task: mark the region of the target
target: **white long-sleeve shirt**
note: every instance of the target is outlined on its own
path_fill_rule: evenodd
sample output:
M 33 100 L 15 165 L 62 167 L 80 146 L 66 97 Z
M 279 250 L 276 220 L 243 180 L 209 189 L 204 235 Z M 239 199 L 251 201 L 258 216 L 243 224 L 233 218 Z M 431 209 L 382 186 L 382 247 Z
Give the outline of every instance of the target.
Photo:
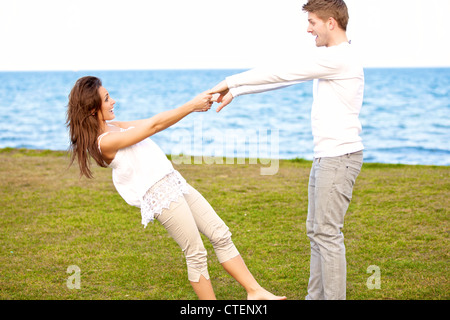
M 257 68 L 225 78 L 233 98 L 241 95 L 262 92 L 281 88 L 302 82 L 313 80 L 314 84 L 313 96 L 314 100 L 311 112 L 311 124 L 314 141 L 314 158 L 339 156 L 344 154 L 356 152 L 364 149 L 360 135 L 362 127 L 358 117 L 362 106 L 364 87 L 364 74 L 362 65 L 349 43 L 345 42 L 339 45 L 326 48 L 318 48 L 312 57 L 301 57 L 293 63 L 273 68 Z

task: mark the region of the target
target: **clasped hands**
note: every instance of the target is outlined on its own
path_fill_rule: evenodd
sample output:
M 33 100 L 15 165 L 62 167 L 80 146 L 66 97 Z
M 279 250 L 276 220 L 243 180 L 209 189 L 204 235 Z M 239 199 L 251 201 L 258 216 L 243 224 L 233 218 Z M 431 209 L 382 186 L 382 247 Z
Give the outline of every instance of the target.
M 232 101 L 233 97 L 229 90 L 228 86 L 225 80 L 224 80 L 211 89 L 204 92 L 196 98 L 201 100 L 203 107 L 198 110 L 204 112 L 209 110 L 214 102 L 219 103 L 219 105 L 216 110 L 218 112 Z

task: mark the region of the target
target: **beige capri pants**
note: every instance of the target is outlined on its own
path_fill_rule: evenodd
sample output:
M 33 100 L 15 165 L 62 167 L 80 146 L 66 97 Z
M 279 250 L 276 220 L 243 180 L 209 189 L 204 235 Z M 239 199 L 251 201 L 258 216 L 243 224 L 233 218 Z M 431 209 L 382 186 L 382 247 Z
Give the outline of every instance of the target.
M 211 242 L 220 263 L 226 262 L 240 254 L 231 239 L 231 233 L 226 225 L 203 196 L 198 191 L 188 184 L 189 193 L 182 196 L 177 201 L 173 201 L 168 209 L 163 209 L 160 215 L 155 217 L 166 229 L 171 236 L 178 244 L 184 253 L 186 259 L 189 281 L 194 282 L 199 282 L 201 274 L 205 279 L 209 279 L 209 274 L 207 268 L 207 253 L 203 243 L 199 232 L 205 235 Z

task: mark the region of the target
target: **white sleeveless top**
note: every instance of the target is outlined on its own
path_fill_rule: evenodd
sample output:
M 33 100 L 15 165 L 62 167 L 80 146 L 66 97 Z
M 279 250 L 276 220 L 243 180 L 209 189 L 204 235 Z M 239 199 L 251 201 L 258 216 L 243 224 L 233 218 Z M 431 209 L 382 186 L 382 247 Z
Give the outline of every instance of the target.
M 188 193 L 187 183 L 180 173 L 173 168 L 172 164 L 167 158 L 163 151 L 149 137 L 137 144 L 118 150 L 115 157 L 108 166 L 112 169 L 112 175 L 114 186 L 123 199 L 129 204 L 141 208 L 142 224 L 146 227 L 149 222 L 153 221 L 155 215 L 161 214 L 162 210 L 169 207 L 172 201 L 177 201 L 180 196 L 184 193 Z M 98 137 L 98 144 L 99 150 L 101 153 L 100 143 L 102 138 L 111 132 L 106 132 Z M 127 129 L 120 129 L 121 132 L 135 128 L 131 127 Z

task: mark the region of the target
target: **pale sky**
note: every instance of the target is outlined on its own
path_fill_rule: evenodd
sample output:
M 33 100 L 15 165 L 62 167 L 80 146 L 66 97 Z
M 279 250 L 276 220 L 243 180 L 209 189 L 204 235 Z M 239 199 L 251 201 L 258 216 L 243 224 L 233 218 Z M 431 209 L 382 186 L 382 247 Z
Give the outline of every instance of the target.
M 314 38 L 306 32 L 307 16 L 301 9 L 306 0 L 165 0 L 161 1 L 143 0 L 0 0 L 0 71 L 13 70 L 96 70 L 196 68 L 251 68 L 274 60 L 279 56 L 301 57 L 301 52 L 314 46 Z M 439 66 L 450 67 L 449 35 L 445 23 L 450 12 L 450 0 L 346 0 L 350 15 L 348 35 L 352 42 L 360 51 L 365 67 L 420 67 Z

